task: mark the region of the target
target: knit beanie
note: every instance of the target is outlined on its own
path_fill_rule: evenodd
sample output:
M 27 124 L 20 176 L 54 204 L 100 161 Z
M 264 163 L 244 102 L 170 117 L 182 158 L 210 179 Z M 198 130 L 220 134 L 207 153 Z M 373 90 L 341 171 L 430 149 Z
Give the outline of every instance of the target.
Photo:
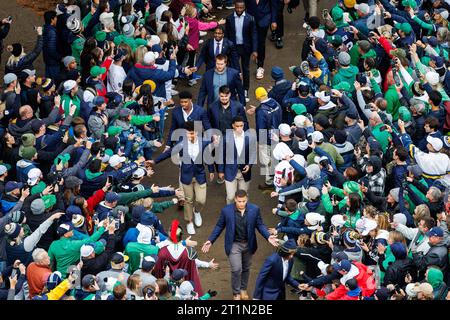
M 21 227 L 18 223 L 12 222 L 6 225 L 5 224 L 4 230 L 7 236 L 11 239 L 16 239 L 18 236 L 21 230 Z
M 14 43 L 13 45 L 12 43 L 12 48 L 13 48 L 11 52 L 13 56 L 17 57 L 20 56 L 23 50 L 23 48 L 21 44 L 19 43 Z
M 407 255 L 407 253 L 406 248 L 404 244 L 400 242 L 394 242 L 394 243 L 390 245 L 391 250 L 397 261 L 398 260 L 405 259 Z
M 30 133 L 26 133 L 21 136 L 22 145 L 25 147 L 33 147 L 35 144 L 36 138 L 34 134 Z

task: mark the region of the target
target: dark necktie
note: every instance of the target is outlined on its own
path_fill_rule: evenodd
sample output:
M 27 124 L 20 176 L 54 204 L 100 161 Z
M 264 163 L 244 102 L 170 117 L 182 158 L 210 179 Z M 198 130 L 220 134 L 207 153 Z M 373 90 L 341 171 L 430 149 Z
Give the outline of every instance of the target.
M 215 56 L 219 55 L 220 53 L 220 44 L 218 41 L 217 44 L 215 52 Z

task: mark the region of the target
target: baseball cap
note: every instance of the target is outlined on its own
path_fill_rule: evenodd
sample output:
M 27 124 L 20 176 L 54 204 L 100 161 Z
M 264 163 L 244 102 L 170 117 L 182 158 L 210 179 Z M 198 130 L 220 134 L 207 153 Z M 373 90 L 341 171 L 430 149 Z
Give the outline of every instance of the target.
M 417 293 L 421 292 L 426 295 L 429 295 L 433 294 L 433 289 L 432 285 L 426 282 L 422 283 L 416 283 L 416 284 L 412 289 L 411 291 Z
M 8 170 L 7 166 L 6 166 L 2 164 L 0 166 L 0 176 L 6 173 Z
M 26 74 L 28 75 L 26 76 L 35 76 L 36 74 L 36 70 L 25 69 L 21 71 L 24 72 Z
M 28 173 L 28 177 L 27 184 L 30 186 L 34 186 L 38 181 L 41 176 L 42 173 L 40 169 L 36 168 L 32 168 Z
M 441 15 L 443 19 L 448 19 L 449 15 L 449 13 L 446 9 L 442 8 L 437 8 L 439 9 L 434 9 L 433 13 L 436 14 L 437 14 Z
M 171 276 L 174 281 L 178 281 L 180 280 L 187 275 L 188 275 L 188 272 L 184 269 L 175 269 L 172 273 L 172 275 Z
M 134 179 L 139 179 L 145 176 L 147 172 L 146 171 L 146 170 L 142 168 L 138 168 L 133 172 L 132 177 Z
M 336 270 L 341 271 L 343 270 L 349 272 L 351 268 L 351 264 L 349 260 L 343 260 L 338 263 L 334 264 L 334 268 L 335 266 Z
M 88 257 L 89 256 L 95 251 L 93 246 L 90 244 L 84 244 L 86 245 L 82 245 L 80 249 L 80 254 L 82 258 Z
M 291 135 L 291 129 L 289 125 L 285 123 L 281 123 L 283 124 L 280 124 L 278 128 L 280 132 L 280 135 L 287 136 Z
M 18 182 L 14 181 L 8 181 L 5 185 L 5 192 L 7 193 L 12 191 L 16 189 L 21 189 L 23 187 L 23 183 Z
M 354 6 L 355 10 L 358 10 L 364 13 L 365 14 L 369 14 L 370 10 L 370 8 L 368 4 L 366 3 L 363 3 L 359 4 L 355 4 Z
M 436 152 L 438 152 L 442 149 L 443 145 L 443 143 L 441 139 L 440 138 L 436 138 L 429 135 L 426 140 L 433 148 Z
M 106 68 L 104 68 L 97 66 L 93 66 L 90 70 L 90 74 L 92 77 L 96 77 L 105 73 L 106 72 Z
M 119 200 L 120 197 L 118 193 L 114 192 L 108 192 L 105 197 L 105 200 L 110 203 L 114 202 Z
M 156 262 L 155 258 L 154 258 L 151 256 L 145 256 L 143 259 L 141 267 L 141 269 L 145 271 L 149 271 L 155 266 Z
M 324 138 L 323 134 L 319 131 L 314 131 L 311 136 L 312 136 L 312 138 L 313 142 L 318 143 L 322 142 L 324 139 Z
M 67 68 L 71 62 L 72 63 L 74 61 L 76 61 L 75 57 L 71 56 L 67 56 L 63 58 L 62 61 L 65 67 Z
M 16 81 L 18 79 L 16 75 L 13 73 L 8 73 L 4 76 L 3 80 L 4 78 L 4 84 L 7 85 L 8 85 L 14 81 Z
M 327 92 L 323 91 L 319 91 L 315 93 L 315 97 L 321 100 L 326 103 L 328 103 L 330 101 L 331 97 Z
M 429 237 L 435 236 L 436 237 L 443 237 L 444 235 L 443 230 L 439 227 L 434 227 L 429 231 L 428 231 L 426 235 Z
M 57 229 L 57 234 L 60 236 L 62 236 L 67 233 L 73 230 L 73 225 L 70 223 L 64 223 L 60 225 L 59 225 Z
M 122 252 L 117 252 L 113 254 L 111 259 L 111 263 L 118 264 L 120 264 L 124 262 L 127 262 L 129 258 L 126 254 L 125 256 Z
M 294 114 L 299 115 L 307 113 L 307 109 L 305 105 L 300 103 L 296 103 L 291 106 L 291 109 L 296 113 Z
M 410 24 L 406 22 L 402 23 L 397 23 L 394 25 L 396 29 L 397 29 L 407 34 L 410 34 L 412 32 L 412 28 Z
M 126 157 L 122 157 L 116 154 L 112 156 L 111 156 L 109 160 L 109 165 L 112 167 L 114 167 L 126 161 Z

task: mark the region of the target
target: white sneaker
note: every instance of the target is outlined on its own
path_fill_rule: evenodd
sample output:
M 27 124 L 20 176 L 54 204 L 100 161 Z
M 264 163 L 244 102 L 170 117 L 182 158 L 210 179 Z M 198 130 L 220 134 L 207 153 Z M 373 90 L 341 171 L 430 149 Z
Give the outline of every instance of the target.
M 188 85 L 192 87 L 193 86 L 197 84 L 197 81 L 193 79 L 192 79 L 188 81 Z
M 208 33 L 204 31 L 200 31 L 200 37 L 203 37 L 207 35 Z
M 199 44 L 203 44 L 204 42 L 203 38 L 202 40 L 201 38 L 199 41 Z
M 245 101 L 248 103 L 250 100 L 248 96 L 248 92 L 249 91 L 245 90 Z
M 195 226 L 200 227 L 201 227 L 202 223 L 202 218 L 200 212 L 194 212 L 194 220 Z
M 188 234 L 192 235 L 196 234 L 195 227 L 194 229 L 194 225 L 191 221 L 191 223 L 189 223 L 186 225 L 186 229 L 188 233 Z
M 180 93 L 176 90 L 172 89 L 171 91 L 171 95 L 174 96 L 178 95 Z
M 263 79 L 264 75 L 264 69 L 261 67 L 260 66 L 257 70 L 256 75 L 256 79 L 261 80 L 259 79 Z

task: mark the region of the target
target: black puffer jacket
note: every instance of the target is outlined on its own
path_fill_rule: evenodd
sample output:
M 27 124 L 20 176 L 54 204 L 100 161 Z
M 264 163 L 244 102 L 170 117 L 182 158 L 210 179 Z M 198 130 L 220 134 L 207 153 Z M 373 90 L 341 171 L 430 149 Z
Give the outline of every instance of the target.
M 44 25 L 43 32 L 43 55 L 44 63 L 48 66 L 56 66 L 60 65 L 61 61 L 61 57 L 58 51 L 58 46 L 57 31 L 55 27 L 51 25 Z
M 386 271 L 384 279 L 383 286 L 387 286 L 389 284 L 397 285 L 403 289 L 406 285 L 405 280 L 405 276 L 409 273 L 413 279 L 414 283 L 417 279 L 417 269 L 415 265 L 411 259 L 407 258 L 405 259 L 397 260 L 390 264 Z

